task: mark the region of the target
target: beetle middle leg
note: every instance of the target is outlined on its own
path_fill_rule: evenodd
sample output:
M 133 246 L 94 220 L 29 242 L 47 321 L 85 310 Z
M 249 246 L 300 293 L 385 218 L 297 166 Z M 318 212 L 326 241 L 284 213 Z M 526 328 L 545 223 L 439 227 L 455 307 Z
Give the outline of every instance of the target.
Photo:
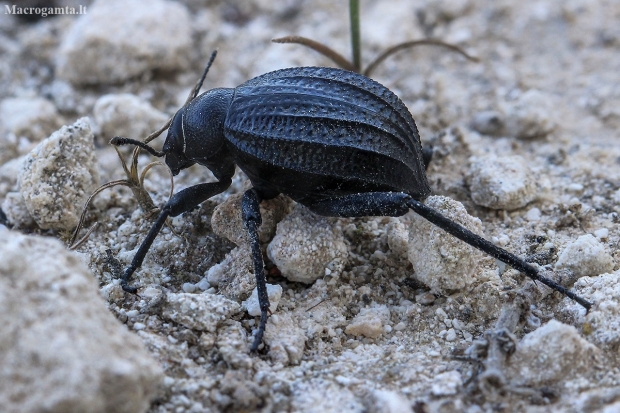
M 337 198 L 317 202 L 308 206 L 311 210 L 321 215 L 347 217 L 378 216 L 402 216 L 410 209 L 430 222 L 459 239 L 518 270 L 534 280 L 540 282 L 574 300 L 587 309 L 591 308 L 591 303 L 580 297 L 554 281 L 539 274 L 537 269 L 519 257 L 499 247 L 439 213 L 406 193 L 392 192 L 373 192 L 347 195 Z
M 262 222 L 259 205 L 263 198 L 256 188 L 251 188 L 244 193 L 242 200 L 242 218 L 249 235 L 252 252 L 259 304 L 261 311 L 261 317 L 259 327 L 253 343 L 251 347 L 251 351 L 256 351 L 262 340 L 265 329 L 270 305 L 266 285 L 266 280 L 264 272 L 264 264 L 258 234 L 258 229 Z
M 140 246 L 131 263 L 125 270 L 122 276 L 121 285 L 124 291 L 135 294 L 138 288 L 127 285 L 136 269 L 140 267 L 147 253 L 169 215 L 174 217 L 186 212 L 190 211 L 206 200 L 226 190 L 231 184 L 231 178 L 227 177 L 217 182 L 199 184 L 185 189 L 175 194 L 166 204 L 162 209 L 159 216 Z

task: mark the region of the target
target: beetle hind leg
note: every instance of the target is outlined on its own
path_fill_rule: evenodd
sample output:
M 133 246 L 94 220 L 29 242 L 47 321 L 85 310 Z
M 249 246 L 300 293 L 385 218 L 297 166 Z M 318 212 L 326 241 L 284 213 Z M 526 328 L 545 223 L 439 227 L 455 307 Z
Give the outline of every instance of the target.
M 426 171 L 428 168 L 433 156 L 433 147 L 431 146 L 424 146 L 422 149 L 423 163 Z
M 519 257 L 497 246 L 450 219 L 407 194 L 396 192 L 372 192 L 368 193 L 352 194 L 313 203 L 307 206 L 318 215 L 345 217 L 380 216 L 398 216 L 403 215 L 410 209 L 427 220 L 455 237 L 518 270 L 532 279 L 540 282 L 570 298 L 586 308 L 590 309 L 591 303 L 552 280 L 541 275 L 536 268 Z
M 347 217 L 380 216 L 402 216 L 410 210 L 406 203 L 412 196 L 401 192 L 370 192 L 364 193 L 346 195 L 336 198 L 316 202 L 307 206 L 314 212 L 320 215 L 326 216 Z
M 474 233 L 457 223 L 443 216 L 443 215 L 419 201 L 411 198 L 407 202 L 407 206 L 419 215 L 435 225 L 459 239 L 493 257 L 509 265 L 513 268 L 523 273 L 532 279 L 540 282 L 570 298 L 588 310 L 589 310 L 592 304 L 583 298 L 577 295 L 563 286 L 548 278 L 541 275 L 537 269 L 521 258 L 499 247 Z
M 261 315 L 259 327 L 250 350 L 256 352 L 261 342 L 266 326 L 270 304 L 267 292 L 263 258 L 258 233 L 258 229 L 262 222 L 259 204 L 263 198 L 256 188 L 251 188 L 245 192 L 242 201 L 242 218 L 250 239 L 254 269 L 256 279 L 259 304 L 261 311 Z

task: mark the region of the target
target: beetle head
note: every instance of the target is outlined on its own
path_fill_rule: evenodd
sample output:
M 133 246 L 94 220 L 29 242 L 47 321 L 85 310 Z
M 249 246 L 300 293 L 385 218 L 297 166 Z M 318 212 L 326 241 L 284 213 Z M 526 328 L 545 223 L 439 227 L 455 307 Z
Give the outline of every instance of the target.
M 177 175 L 182 169 L 192 166 L 195 162 L 190 160 L 186 155 L 185 151 L 186 147 L 185 137 L 183 129 L 183 119 L 186 107 L 183 107 L 176 113 L 168 130 L 168 134 L 162 150 L 165 155 L 165 161 L 173 175 Z
M 226 116 L 233 94 L 233 89 L 217 88 L 206 92 L 195 98 L 176 114 L 168 133 L 167 139 L 163 149 L 166 154 L 166 162 L 171 169 L 175 173 L 196 163 L 208 167 L 217 178 L 224 176 L 234 169 L 232 155 L 227 148 L 224 127 Z

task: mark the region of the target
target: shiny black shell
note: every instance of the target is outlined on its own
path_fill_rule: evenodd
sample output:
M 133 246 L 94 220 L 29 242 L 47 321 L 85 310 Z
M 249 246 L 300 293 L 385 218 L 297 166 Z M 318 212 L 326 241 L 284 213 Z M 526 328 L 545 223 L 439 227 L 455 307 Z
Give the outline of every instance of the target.
M 417 199 L 424 199 L 431 193 L 425 172 L 419 135 L 413 118 L 403 102 L 386 87 L 360 74 L 339 69 L 318 67 L 300 67 L 271 72 L 245 82 L 235 89 L 224 123 L 224 136 L 237 164 L 249 177 L 255 187 L 267 194 L 285 193 L 298 202 L 309 205 L 317 201 L 355 193 L 385 191 L 405 192 Z

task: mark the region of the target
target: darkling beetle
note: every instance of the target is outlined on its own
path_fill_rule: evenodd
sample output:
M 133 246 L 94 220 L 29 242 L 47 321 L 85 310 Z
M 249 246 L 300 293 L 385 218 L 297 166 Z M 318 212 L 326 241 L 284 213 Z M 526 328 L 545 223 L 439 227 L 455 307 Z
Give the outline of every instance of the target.
M 322 67 L 304 67 L 279 70 L 256 77 L 234 88 L 216 88 L 196 96 L 209 68 L 209 63 L 189 102 L 175 114 L 170 125 L 165 143 L 161 152 L 137 140 L 116 137 L 110 142 L 115 145 L 134 144 L 165 160 L 174 175 L 198 162 L 211 170 L 218 182 L 202 183 L 177 192 L 165 205 L 122 277 L 121 285 L 125 291 L 136 294 L 137 288 L 128 285 L 134 271 L 140 267 L 149 249 L 168 216 L 178 216 L 230 187 L 236 164 L 249 178 L 253 187 L 245 192 L 242 201 L 242 218 L 250 238 L 261 313 L 260 324 L 251 348 L 254 352 L 261 343 L 269 311 L 263 260 L 257 230 L 262 222 L 258 203 L 282 193 L 320 215 L 337 217 L 402 216 L 411 209 L 445 231 L 574 300 L 588 310 L 592 304 L 557 283 L 539 274 L 536 268 L 421 203 L 431 193 L 425 171 L 430 155 L 424 153 L 414 120 L 403 102 L 390 90 L 365 76 L 345 70 Z

